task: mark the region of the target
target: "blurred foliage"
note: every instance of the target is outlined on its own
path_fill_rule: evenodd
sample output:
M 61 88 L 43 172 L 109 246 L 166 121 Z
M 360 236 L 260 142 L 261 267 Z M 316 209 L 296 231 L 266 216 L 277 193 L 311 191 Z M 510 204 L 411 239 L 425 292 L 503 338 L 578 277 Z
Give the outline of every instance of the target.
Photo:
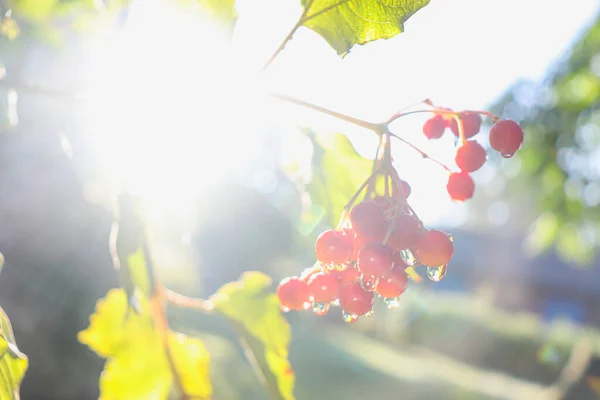
M 28 367 L 28 358 L 17 348 L 10 321 L 2 308 L 0 308 L 0 400 L 10 400 L 18 398 L 19 387 Z
M 518 175 L 510 178 L 510 187 L 523 198 L 532 197 L 541 213 L 532 227 L 528 243 L 531 250 L 540 252 L 555 244 L 559 255 L 563 260 L 580 264 L 590 264 L 595 258 L 600 241 L 600 139 L 600 54 L 600 18 L 593 25 L 574 46 L 568 58 L 562 61 L 545 82 L 538 84 L 522 82 L 512 88 L 491 110 L 503 117 L 520 121 L 525 129 L 525 145 L 514 157 L 521 161 Z
M 294 387 L 294 372 L 288 360 L 288 348 L 291 337 L 290 327 L 281 313 L 278 299 L 274 293 L 268 289 L 272 283 L 271 278 L 260 272 L 245 272 L 238 281 L 229 283 L 223 286 L 212 298 L 216 310 L 232 320 L 242 342 L 251 353 L 255 359 L 250 361 L 255 363 L 270 392 L 274 399 L 290 400 L 294 399 L 293 391 Z
M 341 133 L 319 134 L 308 131 L 313 147 L 311 163 L 311 179 L 307 186 L 307 190 L 311 197 L 312 204 L 320 209 L 329 219 L 328 224 L 335 227 L 338 222 L 344 208 L 349 200 L 370 175 L 373 162 L 359 155 L 347 137 Z
M 358 0 L 302 0 L 303 7 L 307 8 L 304 25 L 318 33 L 343 57 L 356 45 L 361 45 L 375 40 L 391 38 L 404 31 L 404 22 L 420 9 L 428 4 L 430 0 L 406 0 L 399 2 L 369 1 Z
M 140 313 L 128 313 L 127 297 L 122 289 L 114 289 L 109 292 L 106 297 L 98 302 L 95 313 L 90 317 L 90 324 L 87 329 L 79 333 L 78 338 L 82 343 L 87 345 L 100 356 L 108 359 L 100 379 L 101 399 L 113 399 L 146 398 L 167 399 L 173 388 L 174 378 L 172 368 L 177 371 L 178 379 L 187 394 L 202 399 L 210 397 L 212 388 L 209 377 L 209 355 L 202 342 L 179 333 L 169 332 L 167 337 L 169 350 L 173 365 L 166 354 L 161 333 L 154 323 L 152 316 L 152 301 L 140 301 Z

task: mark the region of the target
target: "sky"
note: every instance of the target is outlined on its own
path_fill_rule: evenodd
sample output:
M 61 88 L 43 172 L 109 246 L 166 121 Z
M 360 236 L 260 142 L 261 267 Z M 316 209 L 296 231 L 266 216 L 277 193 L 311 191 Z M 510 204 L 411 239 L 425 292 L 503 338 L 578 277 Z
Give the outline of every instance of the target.
M 381 121 L 405 106 L 430 97 L 436 104 L 455 109 L 482 109 L 491 103 L 516 81 L 523 79 L 540 80 L 571 43 L 592 21 L 598 8 L 597 0 L 577 0 L 569 3 L 538 0 L 434 0 L 407 21 L 404 32 L 394 38 L 356 47 L 342 60 L 318 34 L 302 27 L 272 65 L 257 79 L 257 73 L 297 19 L 301 11 L 298 0 L 237 0 L 239 17 L 233 39 L 234 52 L 225 54 L 221 49 L 223 44 L 184 13 L 172 13 L 163 7 L 160 0 L 137 1 L 130 14 L 128 26 L 98 51 L 98 60 L 126 60 L 111 67 L 98 62 L 96 66 L 98 97 L 99 101 L 89 122 L 100 132 L 108 132 L 106 124 L 121 126 L 121 131 L 112 129 L 120 147 L 131 132 L 142 132 L 147 148 L 164 149 L 164 142 L 148 140 L 148 131 L 177 131 L 178 149 L 170 154 L 173 165 L 190 170 L 190 177 L 184 174 L 174 192 L 188 186 L 189 179 L 200 178 L 197 171 L 206 171 L 206 180 L 219 178 L 213 167 L 224 155 L 211 149 L 221 146 L 220 138 L 227 137 L 235 146 L 227 146 L 231 162 L 242 168 L 254 151 L 251 130 L 260 130 L 261 118 L 275 120 L 285 129 L 291 128 L 290 122 L 307 125 L 319 131 L 339 131 L 349 135 L 360 154 L 372 157 L 377 142 L 370 133 L 328 117 L 288 107 L 264 103 L 248 94 L 254 88 L 282 93 L 369 121 Z M 446 172 L 398 143 L 394 149 L 399 174 L 412 185 L 412 206 L 426 223 L 458 224 L 466 217 L 466 206 L 451 203 L 445 192 Z M 418 115 L 394 124 L 392 130 L 448 164 L 453 164 L 452 139 L 429 144 L 420 132 L 425 117 Z M 136 173 L 145 172 L 149 187 L 162 188 L 156 184 L 157 177 L 164 176 L 168 184 L 175 184 L 167 171 L 149 156 L 147 166 L 138 164 L 132 175 L 134 180 L 143 181 Z M 154 91 L 164 89 L 166 101 L 152 114 L 156 102 L 143 92 L 149 80 Z M 105 146 L 115 169 L 122 171 L 124 166 L 115 161 L 114 143 L 102 133 L 98 144 Z M 198 125 L 198 108 L 211 109 L 210 118 Z M 223 69 L 205 61 L 206 55 L 222 59 Z M 158 115 L 146 126 L 138 126 L 145 115 Z M 199 131 L 223 131 L 218 134 L 200 136 L 189 133 Z M 234 94 L 222 89 L 225 85 L 242 89 Z M 128 140 L 134 148 L 142 137 L 130 136 Z M 171 57 L 156 57 L 157 51 L 166 51 Z M 209 39 L 199 43 L 194 41 L 199 35 Z M 125 160 L 129 161 L 130 149 L 124 149 Z M 113 97 L 116 90 L 121 94 L 121 102 Z

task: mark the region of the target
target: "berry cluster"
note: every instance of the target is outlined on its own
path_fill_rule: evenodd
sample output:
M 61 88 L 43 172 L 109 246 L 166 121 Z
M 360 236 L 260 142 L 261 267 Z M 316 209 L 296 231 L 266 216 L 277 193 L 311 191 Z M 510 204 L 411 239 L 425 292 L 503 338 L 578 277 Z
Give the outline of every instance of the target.
M 447 190 L 451 198 L 456 201 L 465 201 L 474 195 L 475 186 L 470 174 L 479 169 L 486 163 L 487 153 L 483 146 L 475 140 L 471 139 L 480 131 L 482 120 L 480 113 L 472 112 L 465 112 L 456 114 L 447 109 L 441 109 L 439 113 L 436 113 L 423 124 L 423 133 L 429 139 L 439 139 L 448 127 L 461 143 L 456 152 L 455 161 L 460 171 L 451 173 L 447 184 Z M 519 124 L 511 120 L 502 120 L 495 123 L 490 132 L 490 144 L 493 149 L 499 152 L 502 157 L 511 158 L 523 143 L 524 135 L 523 131 Z
M 406 290 L 408 281 L 407 268 L 421 264 L 428 267 L 428 276 L 433 280 L 440 280 L 445 273 L 447 264 L 452 257 L 454 250 L 452 237 L 438 230 L 427 230 L 405 200 L 410 193 L 410 187 L 405 181 L 399 181 L 398 189 L 393 196 L 376 196 L 360 203 L 351 209 L 346 222 L 338 229 L 327 230 L 318 237 L 315 247 L 317 264 L 298 277 L 290 277 L 283 280 L 276 290 L 283 311 L 312 309 L 317 315 L 325 315 L 332 305 L 341 307 L 346 322 L 355 322 L 359 316 L 372 314 L 375 293 L 391 308 L 398 306 L 398 299 Z
M 277 293 L 283 311 L 312 309 L 316 315 L 325 315 L 333 305 L 340 308 L 346 322 L 354 322 L 361 316 L 370 316 L 373 312 L 375 295 L 383 299 L 389 308 L 399 306 L 399 298 L 406 290 L 409 278 L 416 273 L 413 268 L 419 265 L 426 266 L 428 278 L 437 282 L 444 277 L 454 252 L 453 237 L 439 230 L 426 228 L 407 201 L 411 192 L 411 186 L 400 178 L 393 164 L 390 139 L 395 137 L 408 144 L 428 159 L 429 156 L 403 139 L 386 130 L 381 132 L 380 142 L 373 168 L 374 172 L 351 199 L 345 209 L 338 227 L 321 233 L 315 243 L 316 264 L 298 276 L 285 278 L 278 286 Z M 455 112 L 449 109 L 436 107 L 427 100 L 426 103 L 435 109 L 396 113 L 388 122 L 415 112 L 433 112 L 433 116 L 424 123 L 423 132 L 428 139 L 439 139 L 448 128 L 456 137 L 460 144 L 456 151 L 455 161 L 460 171 L 454 172 L 440 162 L 433 160 L 450 172 L 446 188 L 454 201 L 465 201 L 473 196 L 475 186 L 470 174 L 484 166 L 488 152 L 473 138 L 481 129 L 483 115 L 492 118 L 495 123 L 490 132 L 490 146 L 504 157 L 511 158 L 523 143 L 523 129 L 513 120 L 502 120 L 484 111 Z M 365 189 L 364 201 L 353 205 Z M 384 188 L 378 187 L 378 182 L 383 182 Z

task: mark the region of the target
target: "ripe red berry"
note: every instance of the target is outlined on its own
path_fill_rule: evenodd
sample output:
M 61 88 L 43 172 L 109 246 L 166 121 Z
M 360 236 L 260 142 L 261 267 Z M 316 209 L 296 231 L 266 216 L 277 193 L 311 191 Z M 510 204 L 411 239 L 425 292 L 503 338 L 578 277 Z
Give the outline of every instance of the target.
M 351 257 L 353 249 L 353 238 L 343 232 L 335 230 L 329 230 L 324 232 L 317 238 L 315 246 L 316 256 L 317 260 L 327 264 L 336 263 L 342 263 L 347 261 Z
M 376 288 L 377 293 L 385 298 L 394 298 L 400 296 L 406 289 L 408 283 L 408 279 L 404 266 L 399 266 L 393 268 L 389 273 L 384 276 L 380 278 Z
M 461 172 L 459 173 L 452 173 L 450 174 L 446 188 L 448 193 L 452 199 L 452 200 L 460 202 L 464 201 L 472 197 L 474 193 L 475 187 L 474 182 L 470 176 L 467 172 Z
M 423 229 L 417 219 L 410 215 L 401 215 L 392 222 L 394 229 L 388 238 L 386 245 L 396 252 L 402 250 L 410 248 L 422 233 Z
M 353 252 L 351 258 L 352 261 L 356 261 L 359 253 L 365 245 L 371 241 L 371 240 L 362 236 L 356 235 L 353 240 Z
M 461 118 L 463 122 L 464 135 L 466 139 L 470 138 L 476 135 L 480 130 L 482 122 L 481 116 L 479 114 L 466 112 L 461 114 Z M 450 128 L 455 136 L 459 137 L 459 129 L 457 121 L 453 118 L 450 122 Z
M 431 230 L 424 233 L 419 239 L 413 248 L 415 254 L 422 264 L 428 266 L 439 266 L 447 264 L 451 260 L 454 250 L 454 246 L 447 234 L 438 230 Z
M 327 274 L 322 272 L 317 274 L 312 275 L 308 282 L 309 293 L 315 302 L 322 303 L 327 303 L 335 300 L 339 295 L 341 284 L 336 274 Z
M 356 235 L 375 241 L 381 241 L 385 236 L 387 229 L 387 224 L 382 210 L 375 202 L 369 201 L 364 201 L 353 208 L 349 217 L 352 227 Z
M 512 157 L 521 146 L 524 139 L 524 134 L 523 130 L 519 124 L 512 120 L 503 120 L 496 123 L 491 129 L 489 139 L 491 147 L 500 153 L 503 157 L 508 158 Z
M 309 289 L 306 282 L 297 277 L 290 277 L 281 281 L 276 291 L 280 304 L 283 307 L 292 310 L 300 310 L 305 309 L 309 304 Z
M 441 115 L 435 115 L 430 118 L 424 123 L 423 128 L 423 132 L 425 136 L 429 139 L 437 139 L 441 137 L 444 132 L 446 127 L 446 123 L 444 119 Z
M 479 143 L 474 140 L 469 140 L 457 149 L 455 160 L 458 167 L 465 172 L 474 172 L 483 166 L 487 158 L 487 154 L 484 148 Z
M 316 267 L 311 267 L 306 269 L 301 273 L 300 278 L 302 280 L 306 282 L 314 275 L 318 273 L 322 272 L 322 268 L 319 266 L 314 266 Z
M 361 273 L 355 268 L 351 266 L 350 266 L 345 269 L 336 273 L 338 279 L 342 285 L 346 285 L 348 284 L 357 282 L 360 278 L 361 277 Z
M 373 292 L 368 292 L 363 289 L 359 283 L 353 283 L 342 287 L 339 298 L 340 307 L 346 313 L 354 315 L 363 315 L 367 313 L 371 310 L 373 302 Z
M 393 253 L 390 248 L 378 242 L 370 242 L 359 252 L 357 262 L 357 267 L 362 274 L 375 276 L 378 277 L 382 276 L 393 268 Z
M 400 180 L 400 187 L 394 187 L 394 194 L 399 196 L 402 195 L 406 199 L 410 196 L 411 192 L 411 186 L 405 181 L 404 180 Z
M 403 270 L 408 267 L 408 266 L 403 259 L 401 253 L 399 252 L 395 252 L 393 255 L 393 260 L 394 268 L 398 267 L 399 268 L 401 267 Z

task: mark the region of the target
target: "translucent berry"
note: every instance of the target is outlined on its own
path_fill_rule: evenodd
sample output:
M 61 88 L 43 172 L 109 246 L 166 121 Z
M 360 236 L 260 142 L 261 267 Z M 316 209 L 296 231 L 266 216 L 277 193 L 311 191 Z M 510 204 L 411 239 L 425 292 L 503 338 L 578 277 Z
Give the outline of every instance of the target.
M 460 202 L 464 201 L 472 197 L 474 193 L 475 187 L 474 182 L 470 176 L 467 172 L 461 172 L 459 173 L 452 173 L 450 174 L 446 188 L 448 193 L 452 199 L 452 200 Z
M 342 285 L 346 285 L 352 283 L 358 282 L 361 276 L 361 274 L 356 268 L 349 266 L 351 267 L 348 267 L 342 271 L 337 272 L 336 275 L 338 279 Z
M 363 289 L 359 283 L 353 283 L 342 287 L 339 298 L 340 308 L 346 313 L 352 315 L 363 315 L 371 311 L 373 303 L 373 292 L 368 292 Z
M 394 194 L 399 196 L 402 195 L 405 199 L 409 197 L 411 193 L 411 187 L 406 181 L 402 180 L 400 180 L 400 187 L 396 188 L 395 186 L 394 190 Z
M 479 143 L 474 140 L 469 140 L 458 148 L 455 159 L 457 165 L 463 172 L 474 172 L 483 166 L 487 158 L 487 154 L 484 148 Z
M 378 277 L 382 276 L 393 268 L 393 251 L 388 247 L 378 242 L 370 242 L 359 252 L 357 262 L 358 269 L 362 274 L 375 276 Z
M 315 246 L 316 256 L 317 260 L 328 264 L 345 262 L 351 257 L 353 248 L 353 238 L 341 231 L 333 230 L 329 230 L 324 232 L 317 238 Z
M 454 246 L 447 234 L 438 230 L 431 230 L 424 233 L 419 239 L 413 248 L 413 250 L 423 265 L 430 266 L 439 266 L 447 264 L 451 260 L 454 250 Z
M 359 253 L 365 245 L 371 241 L 369 238 L 366 238 L 362 236 L 356 235 L 353 239 L 353 252 L 351 258 L 352 261 L 356 261 Z
M 322 303 L 331 302 L 338 298 L 341 286 L 341 284 L 336 274 L 327 274 L 322 272 L 317 274 L 312 275 L 308 282 L 309 293 L 315 302 Z
M 481 116 L 479 114 L 466 112 L 461 114 L 461 118 L 463 122 L 464 131 L 464 135 L 466 139 L 470 138 L 476 135 L 480 130 L 482 122 Z M 455 136 L 459 137 L 459 131 L 458 124 L 455 118 L 450 121 L 450 128 Z
M 382 210 L 375 202 L 369 201 L 364 201 L 353 208 L 349 217 L 352 227 L 356 235 L 375 241 L 379 241 L 383 239 L 387 230 L 387 224 Z
M 426 121 L 423 126 L 423 132 L 425 136 L 429 139 L 436 139 L 440 138 L 443 134 L 446 127 L 446 123 L 444 119 L 441 115 L 435 115 Z
M 309 299 L 310 295 L 308 286 L 306 282 L 297 277 L 290 277 L 281 281 L 276 291 L 281 307 L 291 310 L 301 310 L 306 309 L 309 304 Z
M 393 222 L 393 231 L 388 238 L 386 245 L 392 249 L 395 252 L 406 249 L 411 247 L 422 233 L 423 229 L 418 220 L 410 215 L 402 215 L 395 218 Z
M 512 157 L 521 146 L 524 139 L 524 134 L 523 130 L 519 124 L 512 120 L 503 120 L 496 123 L 491 129 L 489 139 L 491 147 L 500 153 L 503 157 L 508 158 Z
M 404 266 L 399 266 L 393 268 L 389 273 L 384 276 L 380 278 L 376 290 L 376 292 L 380 295 L 385 298 L 394 298 L 399 296 L 405 292 L 407 285 L 408 279 Z
M 314 275 L 318 273 L 322 272 L 322 268 L 319 266 L 314 266 L 316 267 L 311 267 L 306 269 L 301 273 L 300 278 L 302 280 L 306 282 Z

